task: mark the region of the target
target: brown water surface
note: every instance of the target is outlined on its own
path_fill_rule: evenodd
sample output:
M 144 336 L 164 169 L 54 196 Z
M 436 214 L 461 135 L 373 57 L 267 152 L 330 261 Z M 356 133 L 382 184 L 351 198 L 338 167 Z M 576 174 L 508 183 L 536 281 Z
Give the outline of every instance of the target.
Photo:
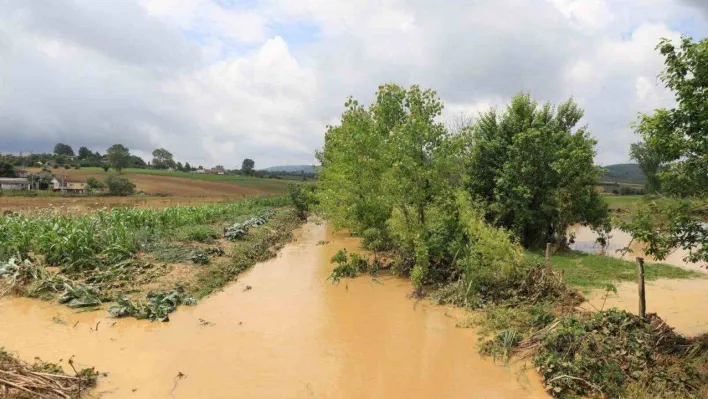
M 234 284 L 204 300 L 196 307 L 181 307 L 167 323 L 105 318 L 105 311 L 76 314 L 67 308 L 24 298 L 13 298 L 0 301 L 0 344 L 27 360 L 37 356 L 52 362 L 74 356 L 80 366 L 94 366 L 109 373 L 99 384 L 96 392 L 107 398 L 480 398 L 547 398 L 536 375 L 496 364 L 478 354 L 474 330 L 455 328 L 457 313 L 454 309 L 439 307 L 406 298 L 411 289 L 408 281 L 391 277 L 362 277 L 335 285 L 325 280 L 332 268 L 328 259 L 340 248 L 357 249 L 357 241 L 342 234 L 333 234 L 326 226 L 309 223 L 296 234 L 297 240 L 283 249 L 277 258 L 258 265 Z M 329 240 L 329 245 L 318 245 L 319 240 Z
M 697 263 L 687 263 L 682 260 L 689 253 L 681 248 L 675 250 L 668 255 L 666 259 L 659 261 L 644 253 L 645 245 L 640 242 L 632 242 L 632 238 L 629 234 L 618 229 L 613 229 L 610 233 L 609 245 L 604 248 L 596 243 L 597 234 L 588 227 L 579 225 L 575 225 L 570 227 L 570 232 L 575 233 L 575 242 L 570 245 L 571 249 L 577 250 L 583 252 L 601 255 L 605 255 L 632 261 L 636 256 L 644 257 L 647 262 L 652 262 L 669 264 L 692 270 L 708 273 L 707 265 L 703 262 Z M 620 250 L 629 245 L 632 252 L 625 254 Z

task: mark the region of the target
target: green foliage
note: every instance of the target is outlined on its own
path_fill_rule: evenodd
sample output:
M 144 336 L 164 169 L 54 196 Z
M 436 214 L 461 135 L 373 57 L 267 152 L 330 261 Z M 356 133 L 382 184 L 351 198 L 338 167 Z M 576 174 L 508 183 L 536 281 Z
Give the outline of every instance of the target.
M 167 149 L 160 148 L 153 150 L 152 155 L 153 155 L 152 166 L 157 169 L 167 169 L 175 167 L 175 162 L 173 158 L 173 154 L 166 150 Z
M 192 297 L 187 295 L 181 290 L 174 290 L 168 293 L 166 292 L 148 292 L 146 302 L 140 301 L 134 302 L 124 295 L 120 295 L 109 309 L 109 314 L 113 317 L 134 317 L 138 319 L 148 319 L 152 321 L 169 322 L 169 313 L 174 312 L 178 306 L 183 305 L 191 306 L 196 305 L 196 300 Z
M 71 308 L 92 307 L 101 305 L 100 293 L 98 288 L 89 285 L 67 282 L 64 285 L 64 292 L 59 299 L 59 303 L 65 304 Z
M 57 143 L 54 148 L 54 154 L 58 155 L 73 156 L 74 156 L 74 152 L 72 148 L 72 147 L 67 144 L 61 143 Z
M 122 196 L 126 196 L 134 194 L 135 190 L 135 185 L 126 178 L 113 174 L 106 176 L 104 181 L 110 195 Z
M 219 235 L 212 227 L 203 225 L 194 225 L 190 226 L 186 226 L 180 230 L 177 235 L 180 240 L 186 241 L 190 241 L 206 243 L 213 243 Z
M 242 173 L 248 175 L 252 173 L 255 165 L 255 162 L 251 159 L 247 158 L 243 160 L 241 170 Z
M 206 253 L 200 250 L 195 250 L 190 254 L 190 259 L 194 264 L 199 265 L 206 265 L 210 263 L 210 260 Z
M 16 177 L 15 169 L 13 165 L 9 163 L 4 162 L 0 162 L 0 177 L 5 177 L 12 178 Z
M 608 227 L 607 207 L 595 189 L 599 176 L 599 169 L 594 165 L 595 141 L 586 127 L 575 128 L 583 115 L 583 111 L 572 99 L 555 107 L 548 103 L 539 106 L 528 94 L 520 94 L 513 98 L 505 112 L 501 113 L 495 109 L 481 115 L 478 121 L 471 129 L 470 144 L 470 157 L 467 174 L 467 186 L 474 199 L 484 205 L 487 219 L 513 232 L 525 247 L 542 247 L 548 242 L 564 244 L 567 227 L 576 223 L 588 223 L 594 227 L 604 229 Z
M 292 203 L 295 207 L 297 214 L 302 220 L 306 220 L 308 213 L 312 207 L 314 207 L 316 202 L 315 193 L 315 185 L 310 185 L 290 183 L 288 186 L 288 193 Z
M 647 179 L 646 189 L 648 193 L 652 194 L 659 193 L 661 186 L 661 182 L 659 176 L 659 171 L 661 164 L 661 157 L 655 150 L 644 142 L 630 144 L 630 157 L 638 162 L 639 166 Z
M 564 271 L 564 279 L 568 284 L 586 290 L 594 288 L 604 288 L 608 283 L 624 281 L 636 281 L 636 264 L 630 261 L 618 259 L 608 256 L 601 256 L 570 251 L 562 251 L 554 254 L 551 259 L 552 268 L 558 272 Z M 702 273 L 667 264 L 653 263 L 645 263 L 645 279 L 649 281 L 664 278 L 698 278 L 705 277 Z M 544 254 L 526 254 L 539 264 L 544 261 Z
M 366 273 L 370 271 L 371 267 L 368 260 L 355 253 L 350 254 L 349 255 L 345 249 L 339 251 L 331 258 L 331 262 L 337 265 L 333 270 L 328 279 L 335 283 L 339 283 L 342 278 L 353 278 L 362 273 Z
M 692 365 L 692 354 L 683 348 L 690 347 L 689 342 L 676 334 L 656 317 L 649 322 L 626 312 L 612 309 L 589 315 L 572 316 L 564 318 L 556 329 L 541 338 L 541 345 L 534 362 L 543 376 L 548 389 L 556 396 L 562 398 L 597 397 L 635 397 L 628 393 L 628 389 L 633 386 L 655 397 L 700 397 L 699 388 L 706 383 L 705 369 L 702 376 Z
M 31 217 L 22 215 L 7 217 L 0 217 L 0 248 L 6 249 L 5 256 L 13 256 L 23 259 L 28 259 L 30 254 L 41 255 L 49 265 L 61 266 L 66 270 L 80 270 L 107 263 L 112 264 L 128 257 L 140 250 L 140 244 L 149 241 L 148 238 L 157 236 L 178 227 L 210 223 L 255 212 L 268 216 L 265 207 L 280 206 L 287 204 L 288 200 L 282 197 L 262 197 L 238 202 L 191 206 L 170 207 L 162 209 L 124 209 L 116 208 L 109 211 L 102 210 L 85 215 L 72 215 L 55 213 L 48 211 Z
M 86 179 L 86 189 L 91 192 L 103 190 L 106 186 L 106 184 L 93 177 L 90 177 Z
M 123 170 L 121 169 L 128 167 L 131 161 L 131 155 L 128 148 L 120 144 L 115 144 L 108 148 L 106 153 L 106 157 L 110 166 L 119 173 Z
M 708 213 L 708 198 L 678 199 L 658 198 L 654 199 L 648 198 L 638 203 L 632 215 L 632 219 L 619 221 L 619 228 L 631 234 L 634 240 L 647 243 L 646 253 L 660 260 L 664 259 L 676 248 L 680 247 L 688 250 L 688 254 L 683 261 L 690 262 L 708 261 L 708 226 L 700 216 Z

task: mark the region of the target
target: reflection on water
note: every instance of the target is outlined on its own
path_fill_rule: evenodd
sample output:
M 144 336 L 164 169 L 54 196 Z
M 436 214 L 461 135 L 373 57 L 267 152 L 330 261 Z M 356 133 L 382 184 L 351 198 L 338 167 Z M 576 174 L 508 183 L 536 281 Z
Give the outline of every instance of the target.
M 609 244 L 605 249 L 596 242 L 598 235 L 588 227 L 579 225 L 575 225 L 570 228 L 570 232 L 575 234 L 575 242 L 570 245 L 571 249 L 601 255 L 606 255 L 627 260 L 632 260 L 638 256 L 644 257 L 647 262 L 658 262 L 675 265 L 685 268 L 704 272 L 708 272 L 706 263 L 687 263 L 682 260 L 689 253 L 681 248 L 675 250 L 664 260 L 658 261 L 644 253 L 644 245 L 639 242 L 632 242 L 632 236 L 618 229 L 613 229 L 610 234 Z M 621 250 L 629 245 L 632 251 L 624 255 Z
M 28 361 L 37 355 L 47 360 L 67 359 L 73 355 L 80 366 L 94 366 L 110 374 L 100 382 L 97 390 L 108 398 L 537 398 L 547 398 L 536 375 L 508 369 L 477 354 L 477 340 L 473 330 L 455 328 L 457 311 L 407 299 L 411 287 L 409 281 L 390 277 L 381 277 L 378 282 L 367 276 L 333 285 L 326 279 L 332 267 L 328 260 L 341 248 L 356 249 L 358 241 L 343 234 L 333 234 L 326 226 L 309 223 L 304 227 L 293 244 L 286 246 L 277 258 L 259 265 L 224 290 L 204 300 L 195 307 L 182 307 L 164 324 L 126 319 L 105 319 L 105 312 L 76 314 L 64 307 L 29 299 L 13 298 L 0 301 L 0 343 Z M 316 245 L 321 240 L 329 241 L 328 245 Z

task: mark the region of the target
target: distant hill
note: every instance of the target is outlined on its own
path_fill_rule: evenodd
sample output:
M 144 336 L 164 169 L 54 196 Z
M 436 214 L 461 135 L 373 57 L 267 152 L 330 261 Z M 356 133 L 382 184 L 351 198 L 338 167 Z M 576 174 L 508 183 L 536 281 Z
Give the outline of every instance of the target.
M 274 166 L 267 168 L 263 169 L 264 171 L 273 172 L 299 172 L 303 171 L 306 173 L 315 173 L 316 169 L 314 165 L 282 165 L 278 166 Z
M 646 177 L 637 164 L 631 163 L 627 163 L 623 164 L 614 164 L 601 167 L 608 171 L 600 176 L 601 181 L 612 181 L 633 183 L 642 184 L 646 183 Z

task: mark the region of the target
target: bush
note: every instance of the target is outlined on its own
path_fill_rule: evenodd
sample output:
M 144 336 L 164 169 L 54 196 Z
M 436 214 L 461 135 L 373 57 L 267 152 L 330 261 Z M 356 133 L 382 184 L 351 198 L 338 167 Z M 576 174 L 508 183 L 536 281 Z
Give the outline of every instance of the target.
M 103 190 L 106 186 L 104 183 L 93 177 L 89 177 L 86 181 L 86 186 L 87 190 L 91 192 L 95 191 L 99 191 Z
M 292 183 L 288 185 L 288 190 L 289 196 L 296 210 L 297 215 L 300 219 L 305 220 L 309 211 L 315 202 L 314 196 L 315 186 L 311 185 L 299 184 Z
M 108 188 L 109 195 L 123 196 L 127 196 L 135 193 L 135 185 L 126 178 L 115 175 L 110 175 L 105 178 L 105 183 Z

